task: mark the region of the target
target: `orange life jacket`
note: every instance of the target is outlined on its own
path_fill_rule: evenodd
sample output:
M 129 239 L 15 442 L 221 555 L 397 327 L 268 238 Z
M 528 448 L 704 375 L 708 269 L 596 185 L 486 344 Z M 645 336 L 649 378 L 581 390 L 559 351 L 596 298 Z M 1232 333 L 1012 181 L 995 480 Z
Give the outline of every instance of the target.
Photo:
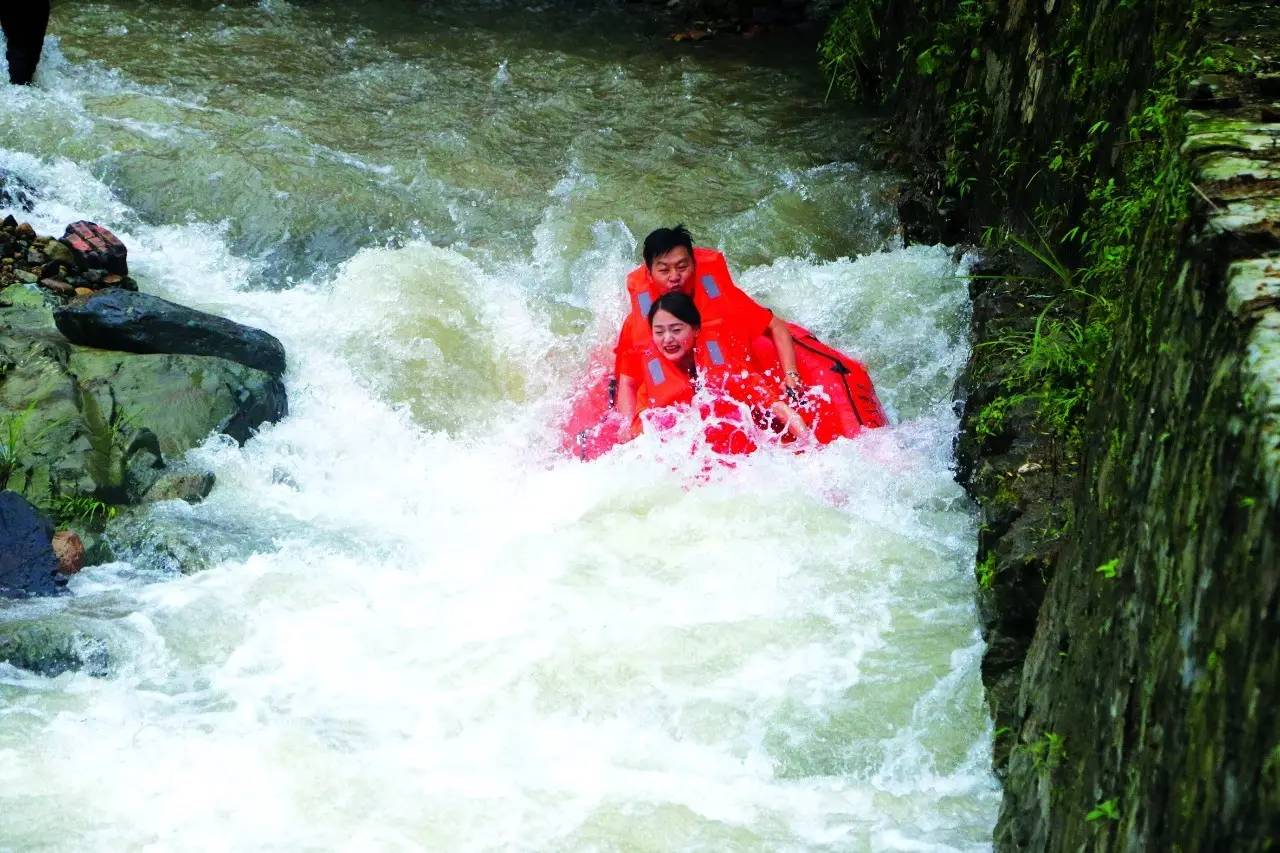
M 761 330 L 743 330 L 721 296 L 730 288 L 735 288 L 722 252 L 709 248 L 695 247 L 693 253 L 695 265 L 692 297 L 701 317 L 701 338 L 718 340 L 725 356 L 744 363 L 751 362 L 751 341 Z M 633 349 L 643 352 L 646 365 L 655 352 L 647 316 L 653 304 L 665 291 L 652 279 L 646 266 L 642 264 L 628 274 L 626 282 L 631 312 L 635 318 L 630 320 L 631 336 L 627 342 Z M 618 352 L 619 360 L 624 353 Z
M 651 347 L 644 360 L 645 379 L 637 389 L 637 410 L 663 407 L 691 401 L 694 391 L 691 377 L 682 369 Z M 719 339 L 700 331 L 697 345 L 694 349 L 695 362 L 700 373 L 705 375 L 710 371 L 717 371 L 730 365 Z

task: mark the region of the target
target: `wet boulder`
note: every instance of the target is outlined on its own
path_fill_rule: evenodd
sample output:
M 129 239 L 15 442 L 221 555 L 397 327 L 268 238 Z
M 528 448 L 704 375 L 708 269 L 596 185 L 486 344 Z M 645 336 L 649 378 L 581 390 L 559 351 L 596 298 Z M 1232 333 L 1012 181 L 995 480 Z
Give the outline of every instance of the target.
M 59 561 L 52 548 L 53 529 L 49 521 L 17 492 L 3 490 L 0 494 L 0 597 L 13 598 L 58 594 L 66 582 L 58 576 Z
M 199 503 L 210 494 L 215 483 L 215 476 L 212 472 L 201 469 L 184 469 L 180 468 L 167 471 L 156 480 L 140 499 L 146 502 L 154 502 L 170 500 L 180 500 L 190 504 Z
M 235 362 L 211 356 L 140 354 L 75 346 L 56 330 L 52 313 L 61 303 L 52 294 L 34 285 L 6 287 L 0 300 L 0 418 L 12 419 L 17 438 L 6 484 L 41 504 L 83 495 L 110 505 L 138 503 L 156 487 L 156 497 L 191 499 L 207 488 L 201 479 L 160 487 L 171 463 L 214 433 L 223 433 L 243 443 L 264 423 L 277 421 L 287 413 L 287 395 L 281 379 Z M 99 561 L 101 552 L 86 539 L 87 563 Z
M 159 353 L 213 356 L 229 360 L 279 377 L 285 370 L 285 351 L 280 341 L 268 333 L 218 316 L 173 303 L 155 296 L 113 288 L 109 288 L 55 310 L 54 317 L 57 328 L 69 341 L 89 347 L 137 353 Z
M 48 677 L 54 677 L 69 671 L 78 671 L 99 677 L 108 676 L 111 666 L 111 657 L 106 639 L 90 628 L 86 630 L 72 620 L 65 618 L 50 619 L 21 619 L 0 623 L 0 662 Z

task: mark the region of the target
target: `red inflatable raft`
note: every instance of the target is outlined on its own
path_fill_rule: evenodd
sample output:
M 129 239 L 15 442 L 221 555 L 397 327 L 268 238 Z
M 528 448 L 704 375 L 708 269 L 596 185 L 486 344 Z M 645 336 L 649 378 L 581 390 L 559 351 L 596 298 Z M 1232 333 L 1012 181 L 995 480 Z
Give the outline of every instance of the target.
M 821 342 L 807 330 L 795 324 L 787 324 L 794 339 L 798 371 L 805 387 L 819 389 L 807 397 L 816 412 L 812 424 L 814 438 L 823 445 L 841 437 L 853 437 L 863 430 L 885 426 L 887 420 L 870 378 L 862 364 Z M 566 452 L 585 460 L 594 459 L 619 444 L 617 425 L 610 420 L 614 387 L 612 349 L 597 352 L 590 363 L 586 389 L 574 399 L 569 418 L 563 427 L 562 446 Z M 764 334 L 753 341 L 752 356 L 755 364 L 777 367 L 777 355 L 771 337 Z

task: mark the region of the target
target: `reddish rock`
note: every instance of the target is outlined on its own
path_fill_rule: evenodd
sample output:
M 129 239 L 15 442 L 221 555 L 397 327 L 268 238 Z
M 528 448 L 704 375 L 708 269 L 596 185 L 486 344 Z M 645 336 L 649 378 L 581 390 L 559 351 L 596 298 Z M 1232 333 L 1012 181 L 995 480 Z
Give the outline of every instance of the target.
M 85 557 L 85 551 L 82 541 L 76 533 L 68 530 L 63 530 L 54 534 L 51 544 L 52 550 L 58 561 L 57 571 L 64 575 L 75 574 L 84 567 Z
M 78 221 L 67 226 L 62 241 L 70 250 L 78 267 L 82 269 L 103 269 L 110 273 L 127 276 L 127 247 L 108 229 L 89 221 Z

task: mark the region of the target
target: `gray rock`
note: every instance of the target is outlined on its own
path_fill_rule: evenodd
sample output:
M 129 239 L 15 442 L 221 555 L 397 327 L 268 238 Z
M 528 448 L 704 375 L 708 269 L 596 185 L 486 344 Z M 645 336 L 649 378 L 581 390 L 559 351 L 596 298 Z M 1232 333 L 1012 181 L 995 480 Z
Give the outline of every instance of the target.
M 264 372 L 216 357 L 183 355 L 139 355 L 70 345 L 54 328 L 51 303 L 58 299 L 35 288 L 14 286 L 3 291 L 10 306 L 0 308 L 0 417 L 21 418 L 20 447 L 7 484 L 41 505 L 60 497 L 90 495 L 112 504 L 138 501 L 165 472 L 163 461 L 179 457 L 214 432 L 226 433 L 242 443 L 264 422 L 279 420 L 288 410 L 283 383 Z
M 59 241 L 54 239 L 49 239 L 44 246 L 44 252 L 48 258 L 52 261 L 60 263 L 69 268 L 75 267 L 75 261 L 72 252 L 66 245 Z
M 191 504 L 199 503 L 210 494 L 215 483 L 215 476 L 212 472 L 200 470 L 174 470 L 163 473 L 143 496 L 143 500 L 150 502 L 169 500 L 181 500 Z
M 57 328 L 72 342 L 93 347 L 139 353 L 166 353 L 220 357 L 278 376 L 285 370 L 285 351 L 278 339 L 266 332 L 150 295 L 110 288 L 53 312 Z

